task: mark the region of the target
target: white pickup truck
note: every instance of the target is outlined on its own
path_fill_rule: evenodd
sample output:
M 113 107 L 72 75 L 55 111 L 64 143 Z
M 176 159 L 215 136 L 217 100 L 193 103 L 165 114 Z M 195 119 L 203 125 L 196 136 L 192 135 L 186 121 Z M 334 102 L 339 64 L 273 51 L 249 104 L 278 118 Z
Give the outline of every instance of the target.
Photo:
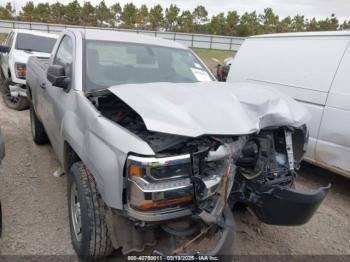
M 0 74 L 3 81 L 2 94 L 5 104 L 10 108 L 17 110 L 22 110 L 28 108 L 28 102 L 26 96 L 26 65 L 30 56 L 35 56 L 45 58 L 49 58 L 53 47 L 56 41 L 57 37 L 56 35 L 42 32 L 18 29 L 13 29 L 8 35 L 8 36 L 4 42 L 0 47 L 0 63 L 1 67 Z

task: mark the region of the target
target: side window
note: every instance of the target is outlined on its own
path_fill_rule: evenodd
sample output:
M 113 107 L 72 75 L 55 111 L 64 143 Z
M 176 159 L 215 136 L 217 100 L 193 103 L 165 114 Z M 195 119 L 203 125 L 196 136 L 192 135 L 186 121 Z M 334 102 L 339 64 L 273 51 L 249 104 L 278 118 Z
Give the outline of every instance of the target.
M 72 78 L 73 57 L 73 44 L 72 39 L 68 36 L 64 36 L 59 46 L 54 59 L 53 64 L 56 65 L 60 65 L 64 67 L 65 69 L 66 76 Z

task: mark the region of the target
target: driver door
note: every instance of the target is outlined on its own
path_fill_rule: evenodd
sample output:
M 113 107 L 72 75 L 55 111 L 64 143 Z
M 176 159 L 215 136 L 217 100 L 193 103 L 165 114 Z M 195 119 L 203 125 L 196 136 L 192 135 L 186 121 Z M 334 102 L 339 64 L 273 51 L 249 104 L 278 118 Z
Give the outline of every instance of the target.
M 42 116 L 42 121 L 44 125 L 53 147 L 56 153 L 60 155 L 62 148 L 61 148 L 63 144 L 62 137 L 60 130 L 60 125 L 64 116 L 64 114 L 69 106 L 70 102 L 69 103 L 70 87 L 65 89 L 52 85 L 45 77 L 45 82 L 41 85 L 42 97 L 42 101 L 41 102 L 43 107 Z M 70 83 L 74 82 L 73 81 L 73 75 L 72 71 L 73 67 L 73 51 L 74 51 L 72 38 L 68 35 L 65 35 L 61 40 L 60 44 L 54 57 L 53 56 L 52 65 L 60 65 L 64 67 L 65 71 L 65 75 L 71 79 Z

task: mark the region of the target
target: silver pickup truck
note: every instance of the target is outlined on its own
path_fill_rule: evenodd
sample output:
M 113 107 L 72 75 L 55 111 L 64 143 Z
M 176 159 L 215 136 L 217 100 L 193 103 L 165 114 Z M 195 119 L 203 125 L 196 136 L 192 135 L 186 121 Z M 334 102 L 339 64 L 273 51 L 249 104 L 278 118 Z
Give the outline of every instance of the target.
M 311 193 L 296 192 L 293 187 L 299 165 L 304 153 L 308 139 L 308 132 L 305 124 L 308 119 L 308 112 L 299 103 L 271 88 L 262 88 L 254 84 L 231 84 L 217 82 L 201 60 L 189 49 L 175 42 L 134 34 L 109 31 L 68 29 L 59 36 L 50 59 L 30 58 L 28 63 L 27 84 L 31 104 L 30 113 L 32 134 L 35 143 L 42 144 L 50 141 L 68 177 L 68 208 L 72 243 L 78 255 L 91 259 L 103 257 L 111 253 L 113 249 L 120 249 L 124 255 L 133 252 L 145 252 L 145 246 L 152 246 L 153 255 L 207 254 L 220 255 L 232 254 L 234 230 L 232 208 L 237 204 L 247 206 L 265 223 L 279 225 L 298 225 L 308 222 L 328 192 L 329 187 L 323 187 Z

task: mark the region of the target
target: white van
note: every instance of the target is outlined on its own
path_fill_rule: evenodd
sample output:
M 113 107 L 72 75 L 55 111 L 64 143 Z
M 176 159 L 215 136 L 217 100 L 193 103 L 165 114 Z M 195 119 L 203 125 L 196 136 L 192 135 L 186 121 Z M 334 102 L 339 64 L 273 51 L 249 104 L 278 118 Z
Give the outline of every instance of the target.
M 250 37 L 243 43 L 235 57 L 228 75 L 227 82 L 240 82 L 245 81 L 263 84 L 267 86 L 275 87 L 306 105 L 312 115 L 312 119 L 309 123 L 310 138 L 308 151 L 305 160 L 340 174 L 350 177 L 350 45 L 350 32 L 342 32 L 286 33 Z

